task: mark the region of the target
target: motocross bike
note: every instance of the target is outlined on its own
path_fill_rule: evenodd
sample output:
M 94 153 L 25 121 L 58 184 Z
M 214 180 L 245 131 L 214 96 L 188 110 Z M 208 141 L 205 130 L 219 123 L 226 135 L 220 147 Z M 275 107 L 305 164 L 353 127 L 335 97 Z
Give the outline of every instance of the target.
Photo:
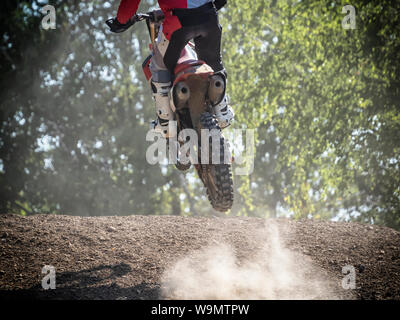
M 219 103 L 225 94 L 226 81 L 224 74 L 214 74 L 214 70 L 203 61 L 197 59 L 194 45 L 191 40 L 182 51 L 174 72 L 174 79 L 170 94 L 170 104 L 174 113 L 177 126 L 177 136 L 184 129 L 194 129 L 198 136 L 196 161 L 191 157 L 191 161 L 185 164 L 179 161 L 179 156 L 175 163 L 176 168 L 182 171 L 188 170 L 192 163 L 205 187 L 209 201 L 214 209 L 221 212 L 227 212 L 233 206 L 233 185 L 231 163 L 233 159 L 230 155 L 229 145 L 222 133 L 212 109 L 213 105 Z M 164 16 L 160 9 L 143 14 L 134 15 L 135 22 L 146 21 L 151 41 L 149 47 L 152 52 Z M 149 67 L 151 61 L 152 53 L 145 60 L 142 65 L 144 74 L 150 86 L 152 74 Z M 201 139 L 201 132 L 203 128 L 218 135 L 209 135 L 207 139 Z M 209 155 L 206 161 L 201 157 L 202 149 Z M 215 155 L 215 149 L 211 146 L 215 143 L 219 146 L 216 151 L 220 154 Z M 181 146 L 186 142 L 178 138 L 178 142 Z M 226 161 L 228 153 L 230 161 Z M 219 161 L 215 161 L 216 155 Z

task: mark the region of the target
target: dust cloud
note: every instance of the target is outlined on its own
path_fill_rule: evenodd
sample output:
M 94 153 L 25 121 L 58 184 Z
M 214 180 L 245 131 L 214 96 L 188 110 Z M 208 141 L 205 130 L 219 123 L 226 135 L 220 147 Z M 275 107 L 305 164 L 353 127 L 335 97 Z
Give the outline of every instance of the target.
M 162 276 L 162 299 L 230 299 L 234 300 L 245 299 L 288 299 L 292 300 L 311 299 L 340 299 L 335 292 L 338 288 L 338 283 L 330 278 L 320 270 L 314 266 L 309 258 L 285 248 L 282 243 L 278 229 L 274 224 L 270 224 L 254 235 L 262 245 L 257 249 L 241 247 L 241 252 L 226 242 L 208 245 L 201 249 L 191 253 L 171 266 Z

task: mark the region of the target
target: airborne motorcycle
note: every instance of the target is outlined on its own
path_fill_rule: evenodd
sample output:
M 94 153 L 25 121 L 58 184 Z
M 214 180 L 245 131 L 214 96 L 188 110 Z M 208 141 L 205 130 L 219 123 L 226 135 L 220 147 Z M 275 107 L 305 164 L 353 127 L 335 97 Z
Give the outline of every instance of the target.
M 191 160 L 207 191 L 208 199 L 215 210 L 222 212 L 228 211 L 233 206 L 233 185 L 231 165 L 231 161 L 226 161 L 226 154 L 230 155 L 229 145 L 223 136 L 217 120 L 212 110 L 212 106 L 219 102 L 224 95 L 226 82 L 224 75 L 214 74 L 213 69 L 203 61 L 198 60 L 193 43 L 189 42 L 183 50 L 175 68 L 173 85 L 170 93 L 172 110 L 174 111 L 178 137 L 181 130 L 192 129 L 196 131 L 198 139 L 197 161 Z M 136 14 L 135 22 L 145 20 L 147 25 L 151 41 L 150 48 L 152 50 L 164 17 L 160 9 L 143 14 Z M 149 66 L 152 57 L 151 53 L 145 60 L 142 66 L 144 73 L 149 84 L 152 76 Z M 176 164 L 177 169 L 184 171 L 190 168 L 191 164 L 184 164 L 177 159 Z M 203 129 L 219 134 L 210 136 L 206 139 L 201 139 Z M 215 161 L 215 149 L 211 148 L 213 143 L 219 145 L 217 149 L 219 161 Z M 202 151 L 206 151 L 207 159 L 201 156 Z M 181 146 L 186 142 L 178 138 L 178 142 Z

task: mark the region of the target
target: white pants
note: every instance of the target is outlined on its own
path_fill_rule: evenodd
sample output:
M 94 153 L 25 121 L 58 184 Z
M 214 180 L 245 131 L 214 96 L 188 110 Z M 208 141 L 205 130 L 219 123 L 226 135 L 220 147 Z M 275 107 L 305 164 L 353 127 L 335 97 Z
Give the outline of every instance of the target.
M 153 51 L 153 55 L 151 59 L 150 65 L 149 67 L 152 74 L 152 80 L 156 82 L 166 83 L 170 81 L 171 77 L 170 73 L 166 67 L 163 60 L 165 54 L 167 50 L 169 44 L 169 40 L 167 40 L 162 30 L 162 24 L 159 30 L 157 39 L 155 41 Z

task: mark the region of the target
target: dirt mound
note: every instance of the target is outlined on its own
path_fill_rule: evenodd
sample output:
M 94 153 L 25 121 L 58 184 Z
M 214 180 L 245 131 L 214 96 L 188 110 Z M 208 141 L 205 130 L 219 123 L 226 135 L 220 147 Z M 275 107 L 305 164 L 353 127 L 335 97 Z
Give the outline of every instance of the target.
M 306 220 L 294 221 L 287 219 L 229 218 L 190 218 L 171 216 L 83 217 L 48 215 L 38 215 L 27 217 L 12 215 L 0 215 L 0 297 L 4 299 L 23 298 L 58 299 L 274 299 L 400 299 L 400 233 L 388 228 L 352 223 L 342 223 Z M 43 290 L 42 281 L 47 274 L 41 272 L 45 265 L 55 267 L 55 289 Z

